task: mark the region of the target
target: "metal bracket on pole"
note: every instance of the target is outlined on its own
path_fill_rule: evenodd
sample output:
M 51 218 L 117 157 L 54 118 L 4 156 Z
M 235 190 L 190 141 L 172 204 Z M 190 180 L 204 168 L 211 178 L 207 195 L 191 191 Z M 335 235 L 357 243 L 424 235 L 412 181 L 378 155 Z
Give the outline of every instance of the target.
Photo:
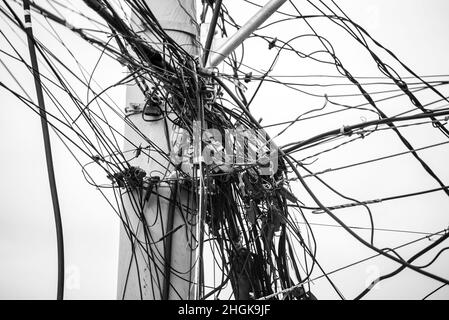
M 271 0 L 263 7 L 243 26 L 230 38 L 216 51 L 211 53 L 209 62 L 207 67 L 214 68 L 230 55 L 241 43 L 245 40 L 261 25 L 275 12 L 288 0 Z

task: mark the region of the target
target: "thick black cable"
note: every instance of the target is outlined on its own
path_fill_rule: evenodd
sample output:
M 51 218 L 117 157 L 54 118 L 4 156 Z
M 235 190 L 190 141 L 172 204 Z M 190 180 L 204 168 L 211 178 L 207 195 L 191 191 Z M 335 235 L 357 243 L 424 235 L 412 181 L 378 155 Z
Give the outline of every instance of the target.
M 54 215 L 56 229 L 57 243 L 58 269 L 57 294 L 57 299 L 62 300 L 64 296 L 64 247 L 62 222 L 57 190 L 50 139 L 49 131 L 45 109 L 45 105 L 41 82 L 35 47 L 34 37 L 33 36 L 30 12 L 30 0 L 24 0 L 25 21 L 25 25 L 31 62 L 33 69 L 33 73 L 39 108 L 40 109 L 41 121 L 44 143 L 48 176 L 52 200 Z
M 214 9 L 212 19 L 210 23 L 208 32 L 205 44 L 203 56 L 202 61 L 202 65 L 205 66 L 208 60 L 213 39 L 215 33 L 216 27 L 220 12 L 222 3 L 222 0 L 217 0 L 214 5 Z

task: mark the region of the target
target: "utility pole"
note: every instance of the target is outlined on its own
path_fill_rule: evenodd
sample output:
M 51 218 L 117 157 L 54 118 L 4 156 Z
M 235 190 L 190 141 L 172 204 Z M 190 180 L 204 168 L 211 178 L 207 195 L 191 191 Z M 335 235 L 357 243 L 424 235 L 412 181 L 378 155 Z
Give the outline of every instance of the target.
M 189 215 L 196 210 L 196 201 L 191 199 L 192 195 L 178 187 L 177 182 L 163 182 L 157 183 L 157 179 L 168 175 L 176 169 L 167 160 L 150 149 L 146 150 L 152 158 L 143 154 L 131 160 L 135 146 L 148 146 L 149 139 L 164 152 L 168 155 L 171 148 L 172 125 L 155 116 L 151 122 L 143 121 L 142 112 L 128 115 L 128 118 L 146 138 L 139 135 L 127 124 L 125 128 L 125 136 L 129 141 L 124 144 L 124 153 L 132 166 L 141 168 L 156 182 L 147 201 L 137 200 L 142 206 L 144 216 L 148 226 L 142 224 L 141 217 L 136 217 L 134 201 L 124 201 L 123 210 L 130 226 L 136 237 L 129 237 L 129 231 L 122 224 L 120 232 L 119 265 L 118 272 L 118 299 L 141 299 L 158 300 L 193 299 L 195 290 L 195 258 L 198 254 L 195 247 L 195 239 L 189 238 L 196 230 L 185 230 L 192 227 L 186 223 L 186 219 L 193 219 Z M 196 24 L 196 11 L 195 0 L 146 0 L 146 3 L 163 28 L 171 38 L 192 56 L 199 56 L 199 36 Z M 128 85 L 126 96 L 126 108 L 131 109 L 140 109 L 147 99 L 137 85 Z M 147 30 L 142 36 L 150 40 L 154 36 Z M 142 29 L 135 17 L 132 22 L 138 31 Z M 151 240 L 144 233 L 145 227 L 150 232 Z M 186 209 L 182 210 L 175 203 L 179 203 Z M 137 197 L 132 194 L 122 199 Z M 148 250 L 143 253 L 142 244 Z M 161 44 L 153 43 L 151 45 L 156 47 Z

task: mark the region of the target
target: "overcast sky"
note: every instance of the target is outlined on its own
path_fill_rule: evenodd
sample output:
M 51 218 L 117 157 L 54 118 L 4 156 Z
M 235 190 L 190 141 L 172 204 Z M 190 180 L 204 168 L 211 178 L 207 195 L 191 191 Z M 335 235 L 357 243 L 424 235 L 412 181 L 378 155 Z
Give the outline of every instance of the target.
M 56 295 L 56 246 L 53 216 L 44 157 L 39 117 L 4 91 L 0 89 L 0 196 L 0 299 L 54 299 Z M 119 223 L 117 217 L 97 190 L 85 182 L 78 165 L 60 142 L 53 137 L 54 158 L 65 236 L 66 268 L 66 283 L 65 298 L 70 299 L 116 299 Z M 357 22 L 419 74 L 449 74 L 449 62 L 448 58 L 449 2 L 445 0 L 389 0 L 338 0 L 339 5 Z M 409 156 L 326 176 L 328 182 L 343 192 L 358 199 L 371 199 L 434 188 L 435 184 Z M 449 201 L 441 193 L 374 206 L 373 210 L 377 227 L 428 232 L 434 232 L 449 226 L 447 211 Z M 254 102 L 252 112 L 266 124 L 293 119 L 304 110 L 319 107 L 322 101 L 272 86 L 266 85 Z M 332 270 L 373 254 L 358 245 L 344 232 L 338 229 L 316 226 L 314 230 L 319 246 L 318 259 L 327 270 Z M 384 132 L 323 157 L 311 168 L 316 170 L 334 167 L 404 150 L 391 133 Z M 436 288 L 438 284 L 407 270 L 394 280 L 385 281 L 367 297 L 394 299 L 408 298 L 417 299 Z M 376 259 L 332 276 L 348 298 L 356 296 L 373 278 L 392 270 L 395 265 L 382 259 Z M 322 25 L 321 32 L 332 34 L 337 53 L 356 75 L 372 75 L 376 72 L 363 51 L 355 48 L 347 38 L 335 32 L 330 25 Z M 359 117 L 330 117 L 319 123 L 311 122 L 300 126 L 296 126 L 278 140 L 280 145 L 310 136 L 318 132 L 361 121 Z M 449 147 L 446 146 L 421 153 L 444 181 L 449 184 Z M 115 61 L 103 59 L 95 74 L 95 80 L 105 87 L 123 76 L 124 69 Z M 298 66 L 291 56 L 285 56 L 278 64 L 274 73 L 316 74 L 322 72 L 305 61 Z M 427 128 L 404 131 L 417 148 L 445 140 L 434 130 Z M 78 57 L 87 70 L 91 70 L 99 54 L 74 36 L 71 48 L 78 48 Z M 378 246 L 395 246 L 420 237 L 416 235 L 379 232 L 377 236 Z M 266 69 L 270 61 L 260 54 L 265 48 L 249 39 L 246 54 L 257 67 Z M 29 72 L 10 60 L 3 60 L 9 62 L 24 87 L 34 96 L 34 86 Z M 343 220 L 351 225 L 368 226 L 366 216 L 360 218 L 360 210 L 346 210 Z M 317 280 L 312 287 L 318 298 L 337 298 L 325 281 Z M 242 22 L 256 11 L 250 5 L 246 11 L 225 0 L 236 21 Z M 449 255 L 444 254 L 430 270 L 449 279 Z M 390 116 L 410 107 L 406 99 L 399 99 L 383 105 Z M 319 186 L 311 183 L 327 205 L 342 203 Z M 124 106 L 125 97 L 123 88 L 109 92 L 115 102 Z M 41 28 L 36 26 L 35 35 L 51 46 L 54 40 Z M 13 81 L 0 65 L 0 80 L 14 87 Z M 278 29 L 279 38 L 301 32 L 292 28 Z M 20 43 L 4 22 L 0 19 L 0 29 Z M 327 217 L 313 216 L 309 219 L 316 223 L 332 223 Z M 434 298 L 449 299 L 449 287 L 440 291 Z M 401 252 L 406 256 L 420 248 L 419 244 Z M 28 58 L 26 46 L 22 44 L 16 48 Z M 307 203 L 312 203 L 302 190 L 295 188 Z M 0 48 L 6 48 L 5 40 L 0 38 Z M 63 51 L 55 44 L 55 51 L 63 55 Z M 448 96 L 449 88 L 441 88 L 442 92 Z M 430 99 L 435 97 L 422 95 L 423 99 Z M 292 11 L 287 3 L 283 9 Z M 294 1 L 301 7 L 302 1 Z

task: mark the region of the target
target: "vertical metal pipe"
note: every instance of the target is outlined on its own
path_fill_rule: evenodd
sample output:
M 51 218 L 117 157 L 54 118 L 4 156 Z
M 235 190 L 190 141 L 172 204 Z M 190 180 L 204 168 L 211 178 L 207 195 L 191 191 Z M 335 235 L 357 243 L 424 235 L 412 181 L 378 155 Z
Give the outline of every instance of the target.
M 202 66 L 205 66 L 209 57 L 211 47 L 218 19 L 221 8 L 222 2 L 222 0 L 217 0 L 215 6 L 212 19 L 209 28 L 207 36 L 203 55 L 202 60 Z

